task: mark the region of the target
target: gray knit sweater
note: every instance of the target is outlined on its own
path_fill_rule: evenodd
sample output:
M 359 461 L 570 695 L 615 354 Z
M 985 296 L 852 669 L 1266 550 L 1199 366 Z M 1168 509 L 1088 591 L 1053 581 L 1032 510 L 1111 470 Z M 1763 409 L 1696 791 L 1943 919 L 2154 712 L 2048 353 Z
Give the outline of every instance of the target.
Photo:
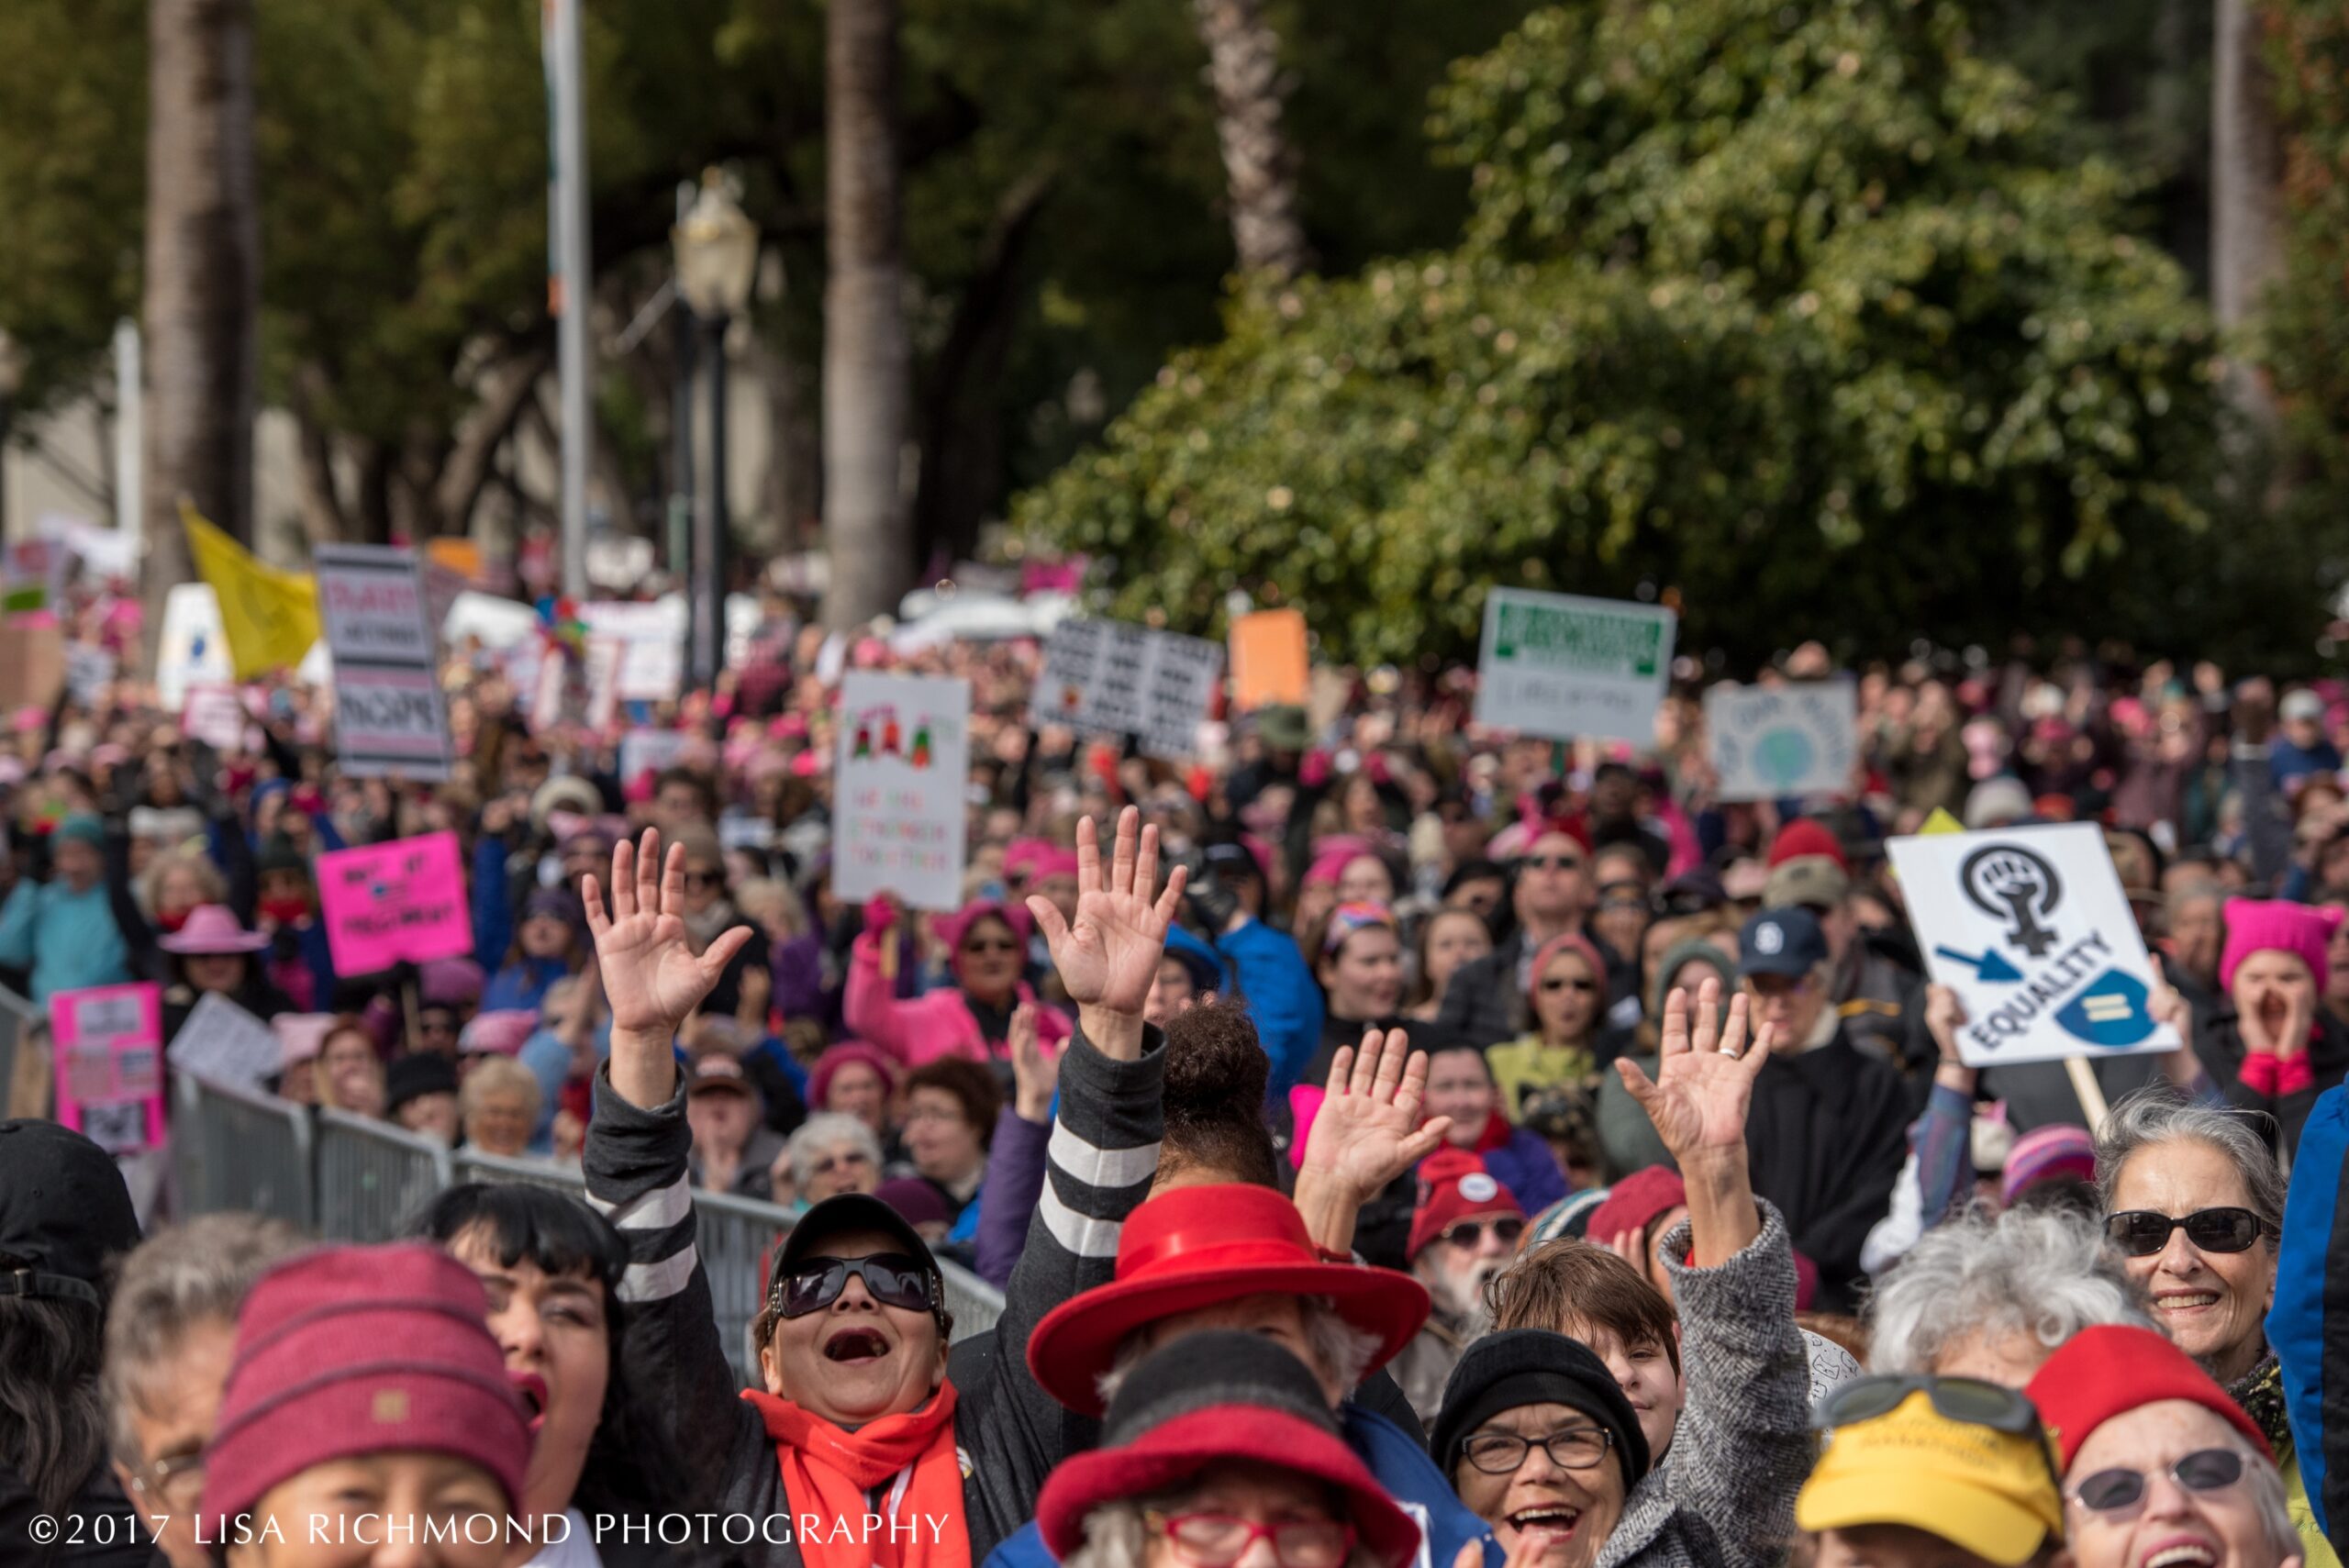
M 1633 1490 L 1594 1568 L 1767 1568 L 1783 1560 L 1795 1534 L 1794 1500 L 1814 1461 L 1814 1441 L 1809 1423 L 1809 1377 L 1805 1346 L 1794 1320 L 1797 1282 L 1787 1229 L 1776 1209 L 1762 1202 L 1763 1233 L 1742 1251 L 1717 1267 L 1697 1270 L 1687 1263 L 1691 1234 L 1685 1221 L 1668 1235 L 1663 1250 L 1678 1311 L 1687 1398 L 1667 1454 Z

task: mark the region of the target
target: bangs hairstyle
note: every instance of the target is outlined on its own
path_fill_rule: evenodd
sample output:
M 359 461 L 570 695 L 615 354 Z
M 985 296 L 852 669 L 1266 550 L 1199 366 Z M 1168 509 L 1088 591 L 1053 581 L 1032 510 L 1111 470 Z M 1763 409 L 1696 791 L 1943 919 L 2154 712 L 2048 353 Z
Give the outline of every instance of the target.
M 1608 1249 L 1579 1240 L 1563 1239 L 1538 1246 L 1503 1271 L 1487 1289 L 1495 1329 L 1540 1329 L 1574 1337 L 1576 1324 L 1609 1329 L 1628 1349 L 1647 1345 L 1662 1348 L 1677 1375 L 1681 1372 L 1674 1309 L 1665 1297 L 1630 1263 Z

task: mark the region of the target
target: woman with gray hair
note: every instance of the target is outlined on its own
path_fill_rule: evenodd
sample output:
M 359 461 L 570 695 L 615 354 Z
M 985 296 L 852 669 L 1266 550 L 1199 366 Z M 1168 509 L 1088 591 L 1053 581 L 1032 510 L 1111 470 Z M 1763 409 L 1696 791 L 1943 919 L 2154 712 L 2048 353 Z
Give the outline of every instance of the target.
M 1873 1372 L 1972 1377 L 2020 1388 L 2059 1347 L 2086 1328 L 2105 1324 L 2154 1328 L 2142 1289 L 2108 1249 L 2098 1223 L 2065 1211 L 2017 1209 L 1992 1216 L 1976 1210 L 1925 1234 L 1883 1281 L 1866 1304 Z
M 144 1241 L 126 1257 L 107 1314 L 101 1393 L 107 1415 L 114 1472 L 146 1524 L 163 1519 L 156 1542 L 174 1568 L 204 1568 L 212 1562 L 208 1548 L 198 1541 L 196 1511 L 204 1485 L 203 1449 L 209 1440 L 235 1341 L 237 1314 L 253 1283 L 265 1270 L 306 1246 L 302 1233 L 283 1221 L 240 1211 L 197 1217 Z
M 809 1117 L 791 1136 L 776 1173 L 779 1178 L 786 1162 L 794 1197 L 790 1206 L 796 1214 L 826 1198 L 846 1192 L 873 1193 L 879 1184 L 882 1159 L 879 1144 L 870 1127 L 859 1118 L 843 1113 L 821 1112 Z

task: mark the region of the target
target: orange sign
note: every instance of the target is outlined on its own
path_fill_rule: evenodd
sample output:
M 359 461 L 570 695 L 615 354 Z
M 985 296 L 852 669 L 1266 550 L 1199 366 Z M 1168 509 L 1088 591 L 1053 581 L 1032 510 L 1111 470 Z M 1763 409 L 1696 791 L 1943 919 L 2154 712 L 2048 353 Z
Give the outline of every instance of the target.
M 454 537 L 439 537 L 427 540 L 426 560 L 456 573 L 469 584 L 479 584 L 483 579 L 484 564 L 481 547 L 472 539 Z
M 1236 705 L 1244 711 L 1269 705 L 1304 705 L 1310 690 L 1306 621 L 1300 610 L 1278 609 L 1251 613 L 1233 621 L 1230 632 L 1230 659 Z

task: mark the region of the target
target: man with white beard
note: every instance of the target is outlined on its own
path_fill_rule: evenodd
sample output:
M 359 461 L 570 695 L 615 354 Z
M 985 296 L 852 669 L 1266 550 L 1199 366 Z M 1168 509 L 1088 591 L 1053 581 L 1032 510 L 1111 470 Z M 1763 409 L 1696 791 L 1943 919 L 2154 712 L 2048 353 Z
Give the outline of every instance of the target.
M 1411 1272 L 1429 1290 L 1432 1307 L 1424 1326 L 1388 1368 L 1423 1425 L 1433 1421 L 1447 1381 L 1464 1347 L 1490 1325 L 1485 1288 L 1513 1259 L 1526 1222 L 1522 1207 L 1470 1151 L 1445 1148 L 1429 1156 L 1419 1168 L 1418 1196 L 1407 1249 Z

